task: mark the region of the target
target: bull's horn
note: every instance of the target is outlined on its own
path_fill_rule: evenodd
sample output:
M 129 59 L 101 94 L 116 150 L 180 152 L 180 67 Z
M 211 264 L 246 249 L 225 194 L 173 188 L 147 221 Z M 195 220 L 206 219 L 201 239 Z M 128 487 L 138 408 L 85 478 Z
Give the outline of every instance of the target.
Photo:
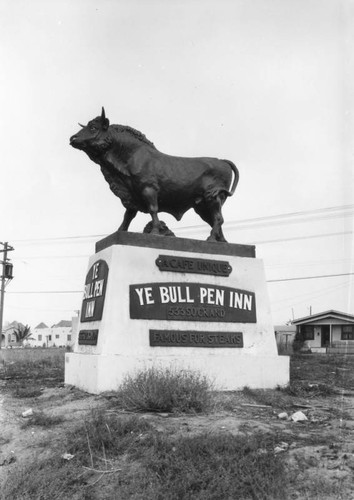
M 107 130 L 109 126 L 109 120 L 106 118 L 105 113 L 104 107 L 102 107 L 101 121 L 103 129 L 103 130 Z
M 85 126 L 79 123 L 78 124 L 79 126 L 83 128 L 85 128 Z

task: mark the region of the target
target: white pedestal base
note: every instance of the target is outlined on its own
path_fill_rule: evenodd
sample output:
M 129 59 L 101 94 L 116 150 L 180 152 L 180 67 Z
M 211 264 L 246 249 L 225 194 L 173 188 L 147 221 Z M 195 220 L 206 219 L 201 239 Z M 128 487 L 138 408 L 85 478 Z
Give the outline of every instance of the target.
M 99 247 L 99 251 L 90 258 L 84 304 L 78 329 L 81 340 L 76 339 L 73 353 L 66 354 L 65 382 L 91 393 L 99 393 L 117 389 L 125 377 L 141 369 L 155 366 L 197 370 L 211 379 L 218 390 L 237 390 L 247 386 L 251 388 L 272 388 L 289 384 L 289 357 L 278 356 L 262 260 L 254 258 L 254 249 L 246 246 L 208 243 L 199 241 L 138 235 L 118 233 L 118 241 Z M 189 273 L 179 270 L 160 270 L 158 265 L 161 254 L 170 255 L 182 263 L 203 260 L 226 262 L 229 266 L 230 275 L 220 275 Z M 179 289 L 179 299 L 170 297 L 170 304 L 166 310 L 166 295 L 163 291 L 164 287 Z M 169 341 L 155 345 L 151 339 L 152 332 L 161 332 L 161 338 Z M 189 343 L 174 342 L 170 339 L 189 335 Z M 248 300 L 236 305 L 236 290 Z M 102 277 L 96 267 L 98 262 L 106 274 Z M 231 335 L 238 339 L 233 345 L 227 340 Z M 94 315 L 98 307 L 102 309 L 98 320 Z M 207 338 L 215 339 L 219 336 L 219 344 Z M 96 302 L 91 308 L 89 301 Z
M 279 386 L 286 386 L 289 381 L 289 356 L 257 356 L 256 360 L 254 356 L 244 354 L 236 359 L 231 355 L 205 355 L 201 354 L 178 359 L 174 356 L 161 356 L 157 355 L 149 356 L 98 355 L 66 353 L 66 383 L 73 385 L 84 391 L 97 394 L 107 391 L 116 390 L 127 374 L 133 375 L 139 370 L 152 367 L 167 368 L 177 368 L 195 370 L 209 377 L 213 383 L 215 390 L 225 391 L 242 389 L 246 386 L 250 388 L 259 389 L 275 388 Z

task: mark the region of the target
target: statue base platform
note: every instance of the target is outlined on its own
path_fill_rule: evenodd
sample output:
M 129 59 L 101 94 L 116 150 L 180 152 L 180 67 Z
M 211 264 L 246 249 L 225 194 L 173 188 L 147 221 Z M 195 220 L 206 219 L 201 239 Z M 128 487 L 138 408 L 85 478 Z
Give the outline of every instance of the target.
M 273 388 L 289 384 L 289 357 L 278 356 L 262 260 L 255 258 L 254 246 L 208 242 L 179 238 L 130 233 L 116 233 L 96 243 L 96 253 L 90 257 L 77 338 L 73 353 L 66 353 L 65 382 L 90 393 L 100 393 L 117 389 L 126 376 L 151 367 L 196 370 L 210 378 L 216 390 L 239 390 L 246 386 L 253 388 Z

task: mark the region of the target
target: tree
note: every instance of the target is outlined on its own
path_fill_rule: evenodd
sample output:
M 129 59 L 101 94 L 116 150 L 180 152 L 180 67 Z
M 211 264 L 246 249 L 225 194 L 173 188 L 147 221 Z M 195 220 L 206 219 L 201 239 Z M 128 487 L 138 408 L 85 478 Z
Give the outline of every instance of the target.
M 22 345 L 25 340 L 28 340 L 32 338 L 31 336 L 32 332 L 31 334 L 30 326 L 26 325 L 26 326 L 19 324 L 17 328 L 14 331 L 14 333 L 16 337 L 17 342 Z

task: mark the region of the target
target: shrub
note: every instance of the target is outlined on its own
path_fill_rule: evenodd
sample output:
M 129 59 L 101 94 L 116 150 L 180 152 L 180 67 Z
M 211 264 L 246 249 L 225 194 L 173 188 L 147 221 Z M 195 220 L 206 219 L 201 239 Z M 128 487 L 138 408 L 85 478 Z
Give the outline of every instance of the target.
M 117 391 L 118 403 L 121 407 L 130 411 L 185 412 L 195 412 L 199 413 L 206 410 L 210 407 L 212 396 L 211 390 L 212 385 L 208 378 L 197 372 L 186 370 L 150 368 L 139 372 L 133 376 L 127 376 Z

